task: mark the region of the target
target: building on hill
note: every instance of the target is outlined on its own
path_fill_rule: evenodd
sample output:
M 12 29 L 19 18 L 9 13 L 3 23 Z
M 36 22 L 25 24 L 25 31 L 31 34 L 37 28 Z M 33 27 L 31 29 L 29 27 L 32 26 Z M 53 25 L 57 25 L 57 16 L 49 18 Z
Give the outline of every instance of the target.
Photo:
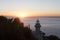
M 35 31 L 33 31 L 33 34 L 35 37 L 36 38 L 39 40 L 43 40 L 44 33 L 41 31 L 41 25 L 39 21 L 40 20 L 37 20 L 35 25 L 34 28 L 35 26 Z

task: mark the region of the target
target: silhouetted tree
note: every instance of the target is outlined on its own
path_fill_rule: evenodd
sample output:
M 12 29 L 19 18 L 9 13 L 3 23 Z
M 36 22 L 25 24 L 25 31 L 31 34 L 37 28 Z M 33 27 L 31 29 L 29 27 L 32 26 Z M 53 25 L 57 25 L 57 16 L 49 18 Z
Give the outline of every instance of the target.
M 0 16 L 0 40 L 35 40 L 34 36 L 32 35 L 31 31 L 28 27 L 24 27 L 24 23 L 23 23 L 18 19 L 20 18 L 15 18 L 9 19 L 3 16 Z

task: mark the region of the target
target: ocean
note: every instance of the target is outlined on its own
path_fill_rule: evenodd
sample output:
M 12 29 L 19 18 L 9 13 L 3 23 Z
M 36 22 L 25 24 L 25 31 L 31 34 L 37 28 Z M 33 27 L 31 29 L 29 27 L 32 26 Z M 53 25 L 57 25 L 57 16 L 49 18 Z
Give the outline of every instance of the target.
M 55 35 L 59 37 L 60 37 L 60 17 L 31 17 L 29 18 L 24 18 L 23 21 L 25 26 L 28 25 L 30 25 L 30 28 L 33 32 L 35 29 L 35 24 L 37 19 L 39 19 L 41 26 L 41 31 L 45 33 L 47 36 L 51 35 Z

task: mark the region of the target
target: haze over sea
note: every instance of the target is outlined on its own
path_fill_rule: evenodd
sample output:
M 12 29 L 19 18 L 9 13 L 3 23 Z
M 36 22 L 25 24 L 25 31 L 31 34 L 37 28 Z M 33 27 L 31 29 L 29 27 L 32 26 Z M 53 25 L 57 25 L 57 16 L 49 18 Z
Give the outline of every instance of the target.
M 30 24 L 31 31 L 32 29 L 34 31 L 35 30 L 34 26 L 36 22 L 37 19 L 41 20 L 40 21 L 41 26 L 41 30 L 47 34 L 45 35 L 55 35 L 59 37 L 60 37 L 60 17 L 31 17 L 23 19 L 24 23 L 25 26 Z

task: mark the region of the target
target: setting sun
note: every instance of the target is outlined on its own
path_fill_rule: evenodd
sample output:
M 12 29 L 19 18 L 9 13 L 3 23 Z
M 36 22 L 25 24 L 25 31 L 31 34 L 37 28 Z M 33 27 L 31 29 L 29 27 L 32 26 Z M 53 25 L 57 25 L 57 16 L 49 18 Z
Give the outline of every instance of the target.
M 20 14 L 20 17 L 25 17 L 25 14 Z
M 27 16 L 25 13 L 19 13 L 18 16 L 19 17 L 23 18 Z

